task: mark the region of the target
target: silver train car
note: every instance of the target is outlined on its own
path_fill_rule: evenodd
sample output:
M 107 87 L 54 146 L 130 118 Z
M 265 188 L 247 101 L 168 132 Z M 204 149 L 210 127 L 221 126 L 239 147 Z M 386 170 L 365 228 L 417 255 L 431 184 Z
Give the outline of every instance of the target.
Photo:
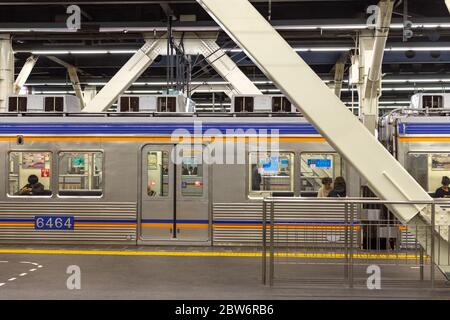
M 261 200 L 266 195 L 315 196 L 323 177 L 346 176 L 346 163 L 304 118 L 297 114 L 284 116 L 272 114 L 246 116 L 228 113 L 198 114 L 116 113 L 112 114 L 22 113 L 4 114 L 0 118 L 0 165 L 4 172 L 0 186 L 0 243 L 105 243 L 171 245 L 257 245 L 261 240 L 262 209 Z M 327 222 L 326 228 L 331 228 L 342 219 L 342 214 L 316 208 L 309 211 L 309 226 L 297 225 L 298 230 L 308 232 L 310 225 L 323 226 L 322 222 Z M 29 180 L 38 178 L 41 188 L 36 192 L 29 189 Z
M 380 139 L 396 158 L 429 194 L 433 195 L 436 189 L 441 186 L 441 180 L 443 176 L 450 176 L 450 109 L 425 109 L 421 110 L 411 109 L 403 109 L 394 111 L 384 118 L 382 127 L 380 133 Z

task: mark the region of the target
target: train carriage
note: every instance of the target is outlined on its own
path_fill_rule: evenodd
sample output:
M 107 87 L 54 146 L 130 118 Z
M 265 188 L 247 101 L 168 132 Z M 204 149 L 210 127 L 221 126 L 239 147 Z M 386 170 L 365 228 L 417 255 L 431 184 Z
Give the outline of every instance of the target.
M 304 118 L 299 116 L 254 115 L 250 117 L 222 114 L 212 116 L 140 114 L 26 114 L 3 114 L 0 125 L 0 165 L 5 169 L 0 186 L 0 238 L 1 242 L 92 243 L 217 245 L 254 244 L 260 242 L 261 222 L 261 201 L 264 195 L 313 196 L 320 186 L 320 179 L 326 176 L 334 177 L 345 174 L 345 165 L 342 159 Z M 27 195 L 21 191 L 31 174 L 37 176 L 45 191 L 38 195 Z M 243 152 L 235 152 L 235 160 L 223 158 L 222 162 L 216 157 L 219 143 L 225 148 L 233 143 L 244 147 Z M 330 215 L 321 215 L 319 210 L 310 220 L 314 224 L 334 220 Z M 268 150 L 254 146 L 255 141 L 274 147 Z

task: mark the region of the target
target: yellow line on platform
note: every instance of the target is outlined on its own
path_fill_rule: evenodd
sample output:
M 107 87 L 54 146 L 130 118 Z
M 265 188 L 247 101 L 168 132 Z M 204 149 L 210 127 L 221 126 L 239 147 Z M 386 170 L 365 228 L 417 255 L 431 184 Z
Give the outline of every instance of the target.
M 0 253 L 9 254 L 41 254 L 64 255 L 105 255 L 128 256 L 162 256 L 185 257 L 262 257 L 262 252 L 213 252 L 191 251 L 126 251 L 104 250 L 77 250 L 59 249 L 55 250 L 45 249 L 0 249 Z M 341 259 L 345 258 L 345 254 L 341 253 L 304 253 L 300 252 L 294 253 L 279 252 L 274 255 L 280 258 L 284 257 L 289 258 Z M 420 256 L 401 254 L 389 254 L 360 253 L 352 255 L 354 259 L 386 259 L 390 260 L 394 259 L 413 260 L 418 260 Z

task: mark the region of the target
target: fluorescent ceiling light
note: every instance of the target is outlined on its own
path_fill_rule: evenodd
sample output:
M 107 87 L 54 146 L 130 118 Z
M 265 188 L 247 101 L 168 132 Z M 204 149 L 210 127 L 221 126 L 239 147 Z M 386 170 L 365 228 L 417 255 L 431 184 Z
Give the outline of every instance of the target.
M 136 53 L 137 50 L 133 49 L 129 49 L 131 50 L 109 50 L 108 53 L 113 54 L 132 54 Z
M 30 53 L 37 55 L 50 55 L 65 54 L 69 54 L 69 51 L 63 50 L 36 50 L 38 51 L 33 51 Z
M 70 54 L 106 54 L 109 52 L 106 50 L 74 50 L 70 51 Z
M 440 47 L 436 46 L 438 47 L 387 47 L 386 46 L 385 51 L 450 51 L 450 47 Z
M 37 55 L 52 55 L 75 54 L 133 54 L 138 50 L 133 50 L 128 50 L 32 50 L 31 53 Z M 450 51 L 450 46 L 424 47 L 417 46 L 399 47 L 394 47 L 386 47 L 385 51 L 397 52 L 410 51 Z M 342 52 L 349 51 L 353 49 L 352 47 L 294 47 L 293 50 L 297 52 Z M 244 51 L 239 48 L 234 48 L 232 49 L 225 49 L 226 52 L 235 53 L 240 53 Z M 19 51 L 22 52 L 27 52 L 25 51 Z

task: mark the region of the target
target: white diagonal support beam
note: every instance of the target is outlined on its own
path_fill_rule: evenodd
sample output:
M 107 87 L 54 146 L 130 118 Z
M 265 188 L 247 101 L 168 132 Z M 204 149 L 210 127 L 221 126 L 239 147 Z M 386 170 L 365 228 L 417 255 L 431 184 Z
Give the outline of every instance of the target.
M 47 58 L 65 67 L 66 68 L 73 88 L 76 96 L 78 97 L 81 105 L 81 109 L 85 107 L 85 102 L 78 75 L 76 67 L 56 57 L 52 56 L 48 56 Z
M 230 83 L 232 87 L 232 94 L 245 94 L 258 95 L 262 93 L 255 85 L 239 68 L 236 64 L 216 43 L 215 39 L 198 37 L 197 35 L 198 47 L 201 53 L 212 67 L 216 70 L 219 75 Z
M 363 84 L 359 88 L 359 95 L 361 110 L 363 121 L 366 126 L 371 132 L 375 133 L 377 126 L 379 98 L 381 94 L 381 75 L 382 61 L 391 23 L 394 1 L 390 0 L 381 0 L 378 5 L 379 9 L 376 29 L 372 35 L 367 32 L 360 35 L 360 62 L 362 62 L 364 71 L 363 80 Z
M 84 98 L 79 79 L 77 71 L 77 67 L 71 66 L 67 68 L 67 69 L 70 81 L 75 92 L 75 94 L 79 99 L 81 104 L 81 108 L 85 108 L 85 103 Z
M 345 66 L 345 62 L 341 60 L 339 60 L 335 65 L 334 85 L 334 92 L 336 96 L 340 98 L 341 97 L 341 93 L 344 75 Z
M 159 55 L 162 54 L 167 44 L 165 37 L 158 39 L 147 39 L 145 43 L 111 79 L 100 91 L 86 106 L 83 110 L 83 112 L 101 112 L 109 108 L 126 89 L 130 87 L 135 80 L 142 74 Z
M 233 60 L 228 56 L 226 52 L 217 45 L 216 41 L 218 34 L 204 33 L 196 33 L 190 32 L 183 34 L 178 32 L 173 34 L 175 43 L 179 47 L 181 47 L 181 39 L 183 39 L 183 47 L 186 54 L 191 55 L 196 55 L 201 54 L 212 68 L 214 68 L 217 73 L 230 84 L 229 90 L 224 91 L 231 99 L 233 95 L 239 94 L 254 95 L 261 95 L 262 93 L 250 79 L 244 74 Z
M 13 93 L 18 95 L 20 91 L 30 75 L 38 59 L 38 56 L 36 56 L 30 55 L 32 56 L 28 57 L 21 70 L 14 83 Z
M 83 99 L 85 103 L 86 104 L 87 104 L 96 96 L 97 92 L 97 88 L 94 86 L 87 86 L 84 88 L 83 95 Z
M 247 0 L 197 0 L 223 29 L 245 52 L 317 129 L 336 150 L 368 181 L 373 191 L 382 199 L 396 201 L 403 200 L 408 201 L 433 200 L 396 159 L 392 156 L 350 111 L 290 46 Z M 426 225 L 425 221 L 429 219 L 424 205 L 405 204 L 388 206 L 401 222 L 420 225 Z M 442 258 L 446 261 L 448 254 L 448 234 L 441 232 L 444 241 L 440 241 L 440 247 L 445 254 Z M 448 224 L 448 215 L 440 210 L 437 216 Z M 429 246 L 424 243 L 423 235 L 416 235 L 423 246 L 429 251 Z

